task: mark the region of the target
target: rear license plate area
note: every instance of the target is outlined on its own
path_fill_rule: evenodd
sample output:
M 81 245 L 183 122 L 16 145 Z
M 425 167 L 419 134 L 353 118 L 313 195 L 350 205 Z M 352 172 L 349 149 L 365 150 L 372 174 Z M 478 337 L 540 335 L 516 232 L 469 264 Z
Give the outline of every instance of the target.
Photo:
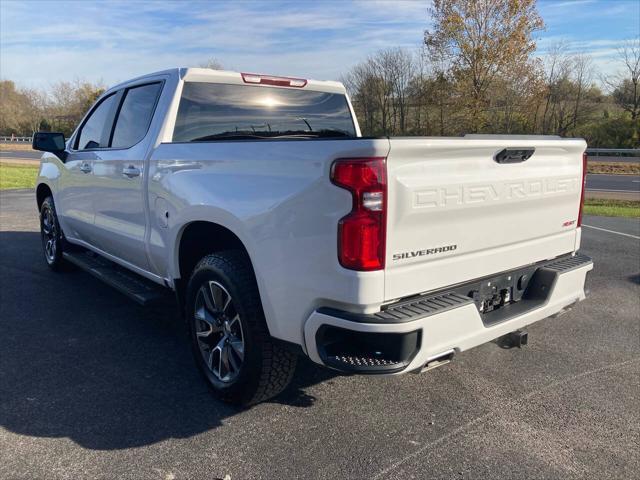
M 510 272 L 484 279 L 473 287 L 467 294 L 473 301 L 481 314 L 486 314 L 514 303 L 519 302 L 522 298 L 536 269 L 536 267 Z

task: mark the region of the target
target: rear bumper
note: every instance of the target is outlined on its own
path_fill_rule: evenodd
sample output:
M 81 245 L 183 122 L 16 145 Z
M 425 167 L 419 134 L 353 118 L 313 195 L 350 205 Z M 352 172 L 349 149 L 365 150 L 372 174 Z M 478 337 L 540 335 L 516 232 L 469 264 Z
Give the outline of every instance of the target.
M 500 313 L 498 321 L 481 314 L 472 299 L 462 294 L 458 288 L 431 296 L 418 297 L 376 314 L 357 314 L 322 308 L 314 311 L 306 321 L 304 331 L 306 346 L 309 357 L 316 362 L 344 372 L 376 374 L 394 374 L 420 369 L 434 359 L 473 348 L 543 319 L 560 313 L 575 303 L 585 298 L 585 283 L 587 274 L 593 267 L 593 260 L 581 254 L 546 263 L 536 270 L 537 285 L 532 278 L 532 287 L 536 288 L 530 298 L 505 307 Z

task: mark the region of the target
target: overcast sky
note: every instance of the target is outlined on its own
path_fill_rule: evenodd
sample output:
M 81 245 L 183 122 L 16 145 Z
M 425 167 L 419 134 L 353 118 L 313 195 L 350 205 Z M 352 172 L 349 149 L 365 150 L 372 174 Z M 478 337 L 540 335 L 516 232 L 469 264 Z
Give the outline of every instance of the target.
M 322 79 L 336 79 L 349 68 L 377 50 L 392 46 L 419 48 L 425 28 L 429 26 L 428 1 L 389 1 L 367 0 L 349 2 L 345 0 L 291 1 L 167 2 L 157 1 L 24 1 L 0 0 L 0 77 L 31 87 L 46 87 L 58 80 L 80 79 L 103 82 L 108 85 L 142 74 L 177 66 L 196 66 L 211 57 L 217 58 L 227 69 Z M 615 50 L 622 40 L 640 35 L 640 0 L 539 1 L 539 10 L 548 28 L 537 35 L 540 55 L 553 45 L 563 40 L 571 50 L 592 54 L 598 68 L 607 71 L 619 70 L 620 64 L 615 62 Z

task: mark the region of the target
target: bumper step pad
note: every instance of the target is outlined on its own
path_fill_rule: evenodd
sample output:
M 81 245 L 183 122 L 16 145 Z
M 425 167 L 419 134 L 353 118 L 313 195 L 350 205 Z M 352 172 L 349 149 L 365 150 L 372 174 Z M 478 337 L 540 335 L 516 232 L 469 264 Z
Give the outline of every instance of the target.
M 432 315 L 438 314 L 453 308 L 457 308 L 472 302 L 471 298 L 455 293 L 444 293 L 444 294 L 398 303 L 380 312 L 374 314 L 375 317 L 388 322 L 401 321 L 405 321 L 409 319 L 421 318 Z
M 545 265 L 543 268 L 551 270 L 558 273 L 564 273 L 568 271 L 582 267 L 592 263 L 592 259 L 586 255 L 578 254 L 576 256 L 561 259 L 550 263 Z
M 338 364 L 343 364 L 347 367 L 355 368 L 370 367 L 394 367 L 405 364 L 403 362 L 377 358 L 360 356 L 334 356 L 327 359 Z

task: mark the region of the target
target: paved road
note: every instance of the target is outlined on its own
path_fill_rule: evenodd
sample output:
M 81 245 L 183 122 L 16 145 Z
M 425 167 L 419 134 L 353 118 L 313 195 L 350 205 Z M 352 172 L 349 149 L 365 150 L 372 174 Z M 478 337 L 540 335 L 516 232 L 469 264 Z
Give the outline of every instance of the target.
M 625 191 L 626 192 L 640 192 L 640 175 L 615 175 L 593 174 L 587 174 L 587 190 Z
M 585 227 L 582 250 L 595 258 L 597 267 L 590 277 L 591 297 L 562 318 L 545 320 L 530 328 L 530 345 L 521 350 L 503 350 L 491 343 L 459 355 L 454 363 L 427 374 L 385 378 L 338 376 L 304 361 L 290 390 L 274 401 L 243 411 L 213 401 L 194 368 L 183 329 L 171 310 L 144 310 L 83 272 L 51 274 L 42 261 L 32 193 L 1 193 L 0 201 L 0 478 L 38 479 L 43 478 L 217 479 L 230 475 L 231 479 L 372 479 L 635 478 L 640 466 L 640 275 L 640 242 L 634 238 Z M 585 224 L 638 236 L 640 232 L 636 220 L 586 218 Z
M 22 151 L 0 150 L 0 158 L 10 158 L 31 159 L 38 160 L 42 157 L 42 152 L 34 151 L 32 150 Z

